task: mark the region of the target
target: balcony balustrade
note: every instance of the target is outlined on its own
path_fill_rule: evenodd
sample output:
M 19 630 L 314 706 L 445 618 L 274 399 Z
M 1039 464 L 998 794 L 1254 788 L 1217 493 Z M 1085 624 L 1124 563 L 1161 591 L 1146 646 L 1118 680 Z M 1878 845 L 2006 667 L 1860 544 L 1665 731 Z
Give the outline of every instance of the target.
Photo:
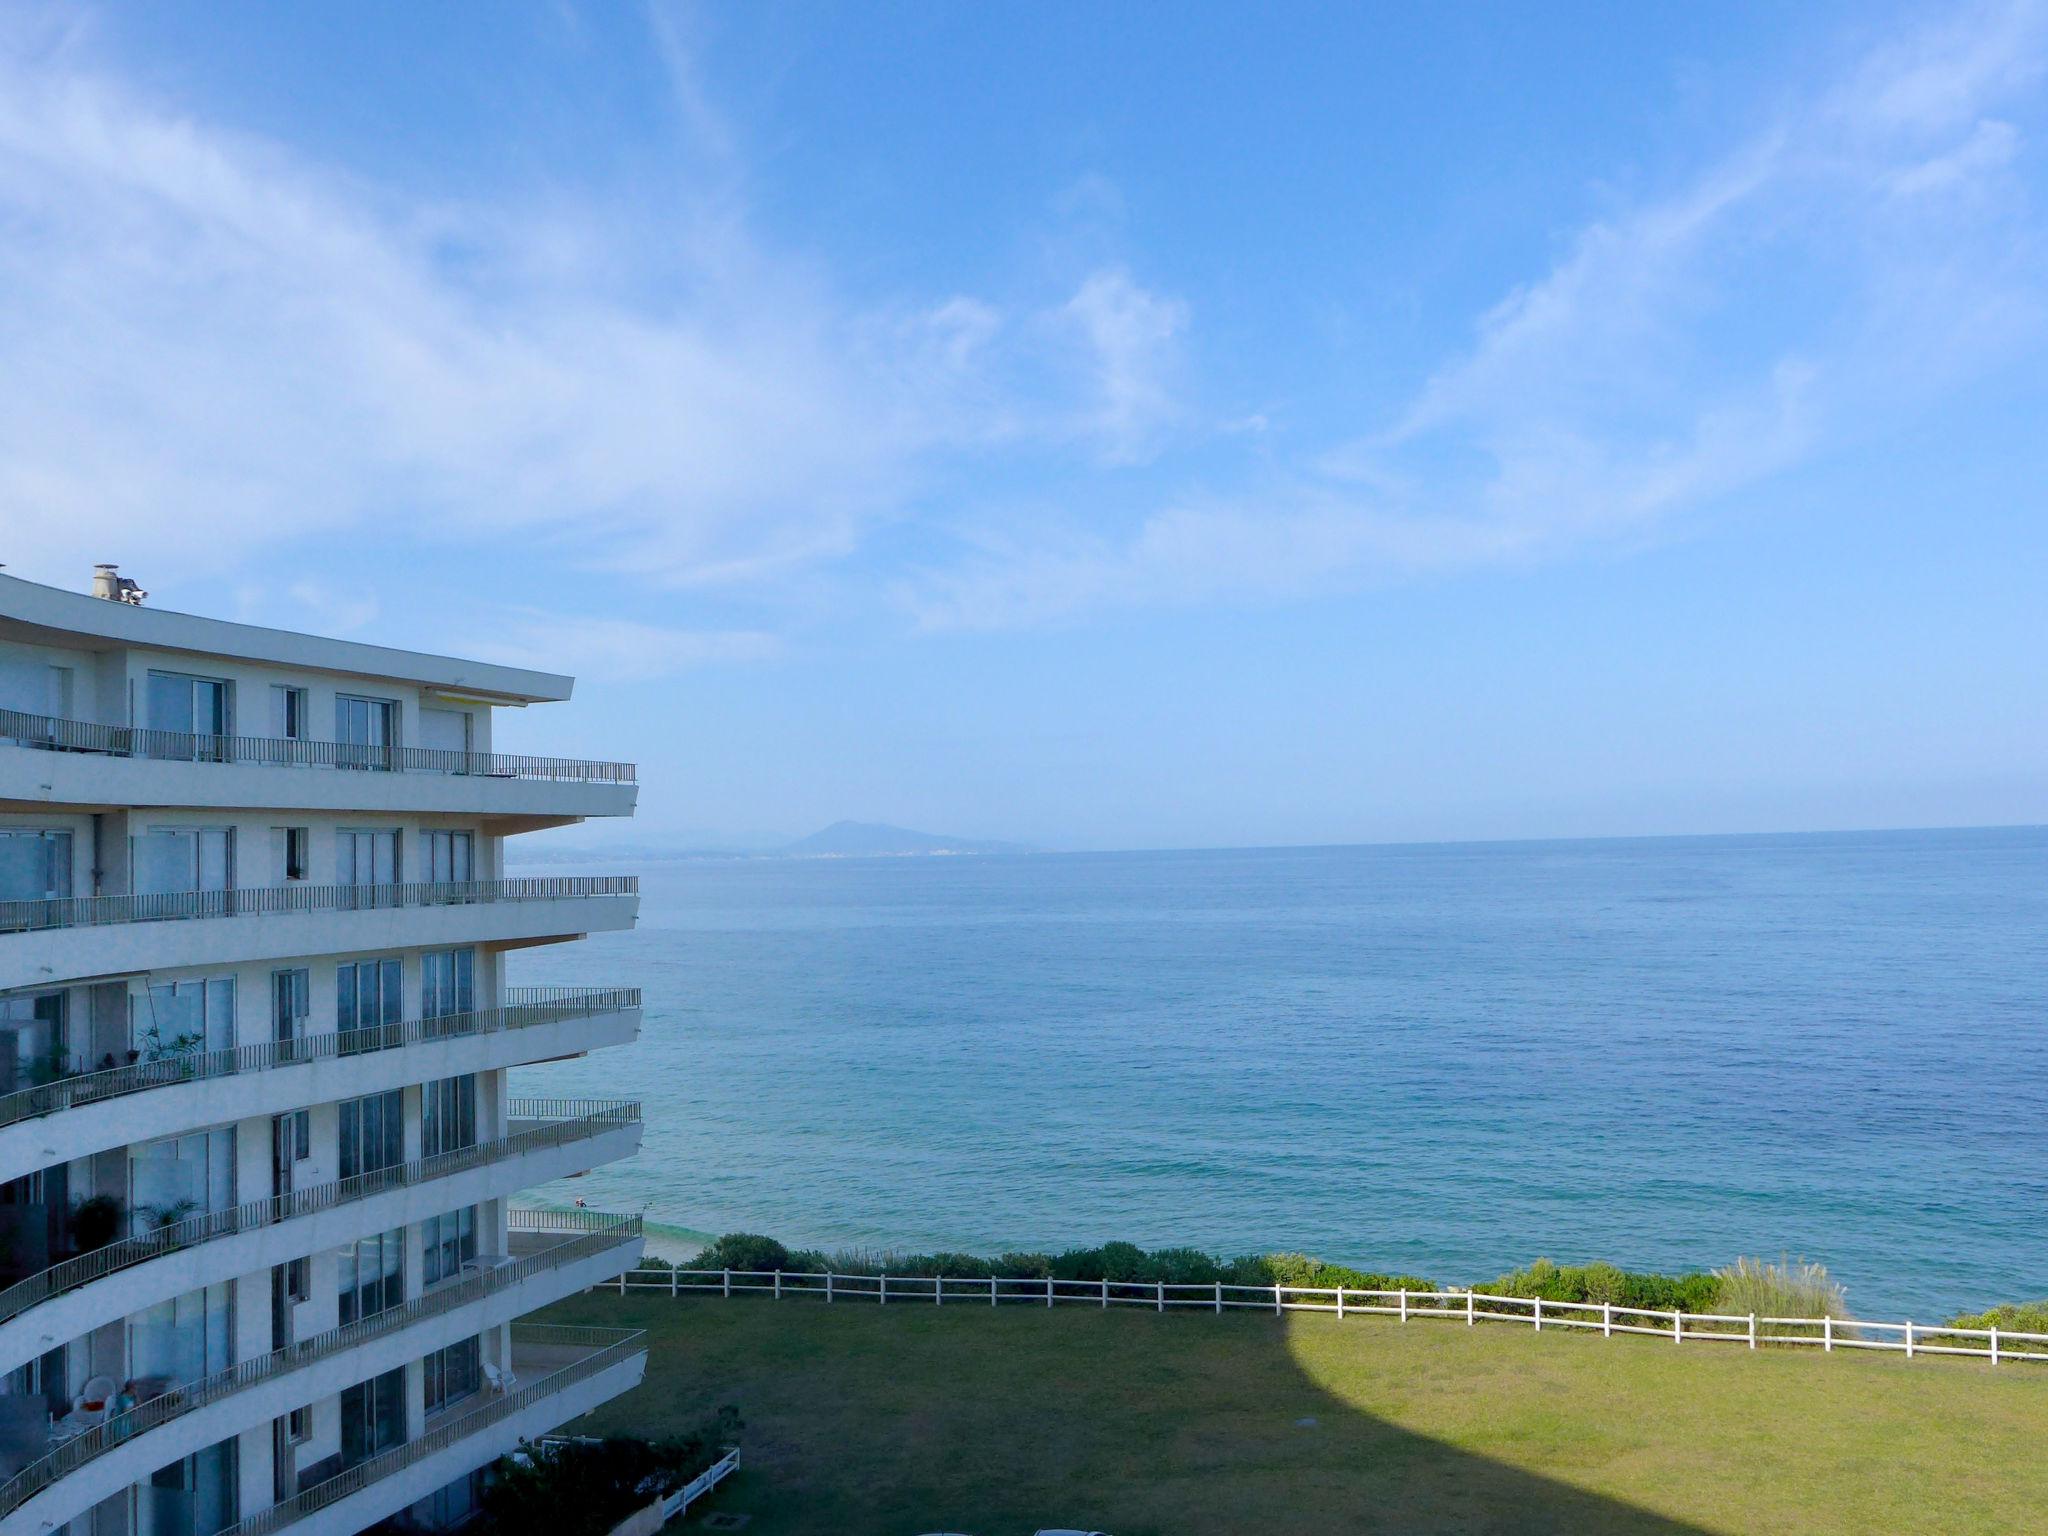
M 634 764 L 385 745 L 369 745 L 304 739 L 181 733 L 128 726 L 113 726 L 0 709 L 0 740 L 28 748 L 174 761 L 383 772 L 418 772 L 466 776 L 599 784 L 635 784 Z

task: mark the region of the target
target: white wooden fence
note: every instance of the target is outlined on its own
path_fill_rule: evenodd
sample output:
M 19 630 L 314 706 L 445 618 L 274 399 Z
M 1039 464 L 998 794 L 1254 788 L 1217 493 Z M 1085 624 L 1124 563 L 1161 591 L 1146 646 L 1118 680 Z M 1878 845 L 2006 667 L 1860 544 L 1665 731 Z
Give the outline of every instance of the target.
M 995 1278 L 823 1274 L 770 1271 L 634 1269 L 597 1289 L 729 1298 L 740 1293 L 841 1301 L 999 1306 L 1004 1304 L 1122 1306 L 1167 1309 L 1293 1311 L 1397 1317 L 1401 1321 L 1512 1322 L 1551 1328 L 1667 1338 L 1676 1343 L 1700 1341 L 1856 1350 L 1984 1358 L 1995 1364 L 2048 1361 L 2048 1334 L 1873 1321 L 1668 1312 L 1603 1303 L 1550 1301 L 1466 1291 L 1410 1291 L 1138 1281 L 1092 1281 L 1031 1277 Z

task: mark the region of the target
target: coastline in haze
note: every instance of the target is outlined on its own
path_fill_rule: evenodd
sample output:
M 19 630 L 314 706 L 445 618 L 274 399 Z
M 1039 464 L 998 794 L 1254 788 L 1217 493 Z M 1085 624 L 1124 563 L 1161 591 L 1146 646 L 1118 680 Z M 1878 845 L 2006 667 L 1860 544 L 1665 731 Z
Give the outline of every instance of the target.
M 515 956 L 516 982 L 642 984 L 649 992 L 642 1038 L 627 1050 L 517 1072 L 516 1092 L 634 1094 L 648 1105 L 643 1155 L 548 1191 L 694 1231 L 757 1230 L 805 1245 L 997 1251 L 1127 1240 L 1238 1252 L 1282 1248 L 1470 1284 L 1541 1255 L 1671 1271 L 1784 1252 L 1828 1263 L 1861 1316 L 1926 1319 L 2042 1290 L 2038 1214 L 2048 1197 L 2048 829 L 998 857 L 711 861 L 645 868 L 640 931 Z

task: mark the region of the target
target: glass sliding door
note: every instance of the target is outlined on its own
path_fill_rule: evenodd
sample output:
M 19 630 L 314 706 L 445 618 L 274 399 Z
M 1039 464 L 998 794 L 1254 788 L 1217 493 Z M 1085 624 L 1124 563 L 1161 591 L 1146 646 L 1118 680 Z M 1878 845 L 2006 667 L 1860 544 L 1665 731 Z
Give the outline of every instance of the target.
M 151 984 L 143 998 L 138 1000 L 138 1014 L 133 1032 L 134 1046 L 147 1062 L 201 1050 L 224 1050 L 236 1042 L 236 977 L 227 977 Z
M 36 915 L 36 909 L 9 911 L 13 904 L 68 899 L 72 894 L 72 834 L 67 831 L 0 828 L 0 932 L 47 920 Z
M 0 1094 L 52 1080 L 68 1067 L 67 1011 L 69 994 L 59 991 L 0 996 Z
M 157 1470 L 137 1492 L 150 1536 L 215 1536 L 239 1523 L 238 1442 L 232 1437 Z
M 232 828 L 153 827 L 132 840 L 136 892 L 140 894 L 178 894 L 198 892 L 225 892 L 233 888 L 234 841 Z
M 396 1166 L 403 1161 L 404 1123 L 402 1090 L 392 1090 L 341 1103 L 340 1107 L 339 1161 L 341 1178 L 346 1179 Z
M 336 730 L 337 754 L 340 765 L 349 768 L 387 771 L 395 765 L 392 750 L 397 744 L 397 701 L 345 695 L 336 695 Z
M 477 1140 L 477 1082 L 475 1074 L 465 1074 L 423 1084 L 422 1157 L 474 1146 Z
M 293 1046 L 305 1039 L 308 1033 L 310 1006 L 310 972 L 307 967 L 276 970 L 272 974 L 273 1040 L 282 1046 Z M 288 1058 L 293 1053 L 283 1052 Z
M 404 1397 L 405 1368 L 400 1367 L 374 1379 L 350 1387 L 341 1394 L 341 1464 L 344 1471 L 405 1440 Z
M 225 1127 L 152 1142 L 132 1149 L 129 1156 L 131 1235 L 141 1237 L 199 1214 L 229 1209 L 235 1202 L 235 1128 Z
M 475 1012 L 475 948 L 456 949 L 422 954 L 422 998 L 421 1017 L 429 1019 Z
M 171 735 L 152 737 L 152 757 L 215 761 L 226 760 L 230 725 L 230 684 L 223 680 L 153 671 L 148 675 L 147 692 L 150 729 Z
M 423 1250 L 423 1284 L 430 1284 L 459 1275 L 462 1265 L 476 1257 L 478 1208 L 471 1205 L 422 1222 Z
M 337 1031 L 345 1032 L 379 1028 L 380 1034 L 343 1043 L 344 1054 L 394 1040 L 403 1016 L 402 987 L 402 961 L 392 957 L 340 963 L 336 972 Z
M 337 1314 L 339 1324 L 344 1325 L 374 1316 L 404 1302 L 403 1259 L 406 1234 L 402 1228 L 357 1239 L 341 1245 L 337 1262 Z
M 376 906 L 388 899 L 388 892 L 376 888 L 393 886 L 399 879 L 398 831 L 394 830 L 345 829 L 337 831 L 336 884 L 358 888 L 357 906 Z
M 415 877 L 433 882 L 466 882 L 473 879 L 473 834 L 469 832 L 434 831 L 424 834 L 424 867 Z

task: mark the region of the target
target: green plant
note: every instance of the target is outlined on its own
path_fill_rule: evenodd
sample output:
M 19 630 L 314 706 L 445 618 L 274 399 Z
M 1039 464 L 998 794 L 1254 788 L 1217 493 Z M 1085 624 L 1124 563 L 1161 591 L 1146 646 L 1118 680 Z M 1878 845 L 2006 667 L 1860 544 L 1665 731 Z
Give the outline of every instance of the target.
M 1950 1319 L 1949 1326 L 1961 1328 L 1986 1329 L 1997 1328 L 2002 1331 L 2048 1334 L 2048 1299 L 2026 1303 L 1998 1305 L 1980 1313 L 1959 1315 Z
M 497 1477 L 484 1493 L 475 1530 L 517 1536 L 543 1530 L 551 1536 L 604 1536 L 620 1521 L 655 1498 L 674 1491 L 713 1465 L 737 1439 L 742 1424 L 735 1409 L 726 1405 L 685 1436 L 659 1441 L 617 1435 L 595 1442 L 548 1442 L 531 1448 L 520 1457 L 499 1461 Z
M 1840 1318 L 1848 1316 L 1843 1289 L 1820 1264 L 1784 1259 L 1775 1264 L 1739 1257 L 1735 1264 L 1714 1273 L 1719 1286 L 1714 1309 L 1726 1315 L 1786 1318 Z M 1771 1331 L 1782 1334 L 1808 1331 L 1782 1325 Z
M 786 1271 L 790 1268 L 791 1253 L 780 1241 L 762 1235 L 747 1233 L 727 1233 L 700 1252 L 691 1267 L 701 1269 L 761 1272 Z
M 196 1199 L 184 1198 L 178 1200 L 154 1204 L 145 1204 L 137 1209 L 151 1221 L 153 1231 L 161 1231 L 172 1227 L 200 1210 L 200 1204 Z
M 110 1195 L 100 1194 L 83 1198 L 74 1205 L 71 1216 L 72 1241 L 80 1253 L 90 1252 L 109 1245 L 118 1233 L 122 1214 L 122 1202 Z

